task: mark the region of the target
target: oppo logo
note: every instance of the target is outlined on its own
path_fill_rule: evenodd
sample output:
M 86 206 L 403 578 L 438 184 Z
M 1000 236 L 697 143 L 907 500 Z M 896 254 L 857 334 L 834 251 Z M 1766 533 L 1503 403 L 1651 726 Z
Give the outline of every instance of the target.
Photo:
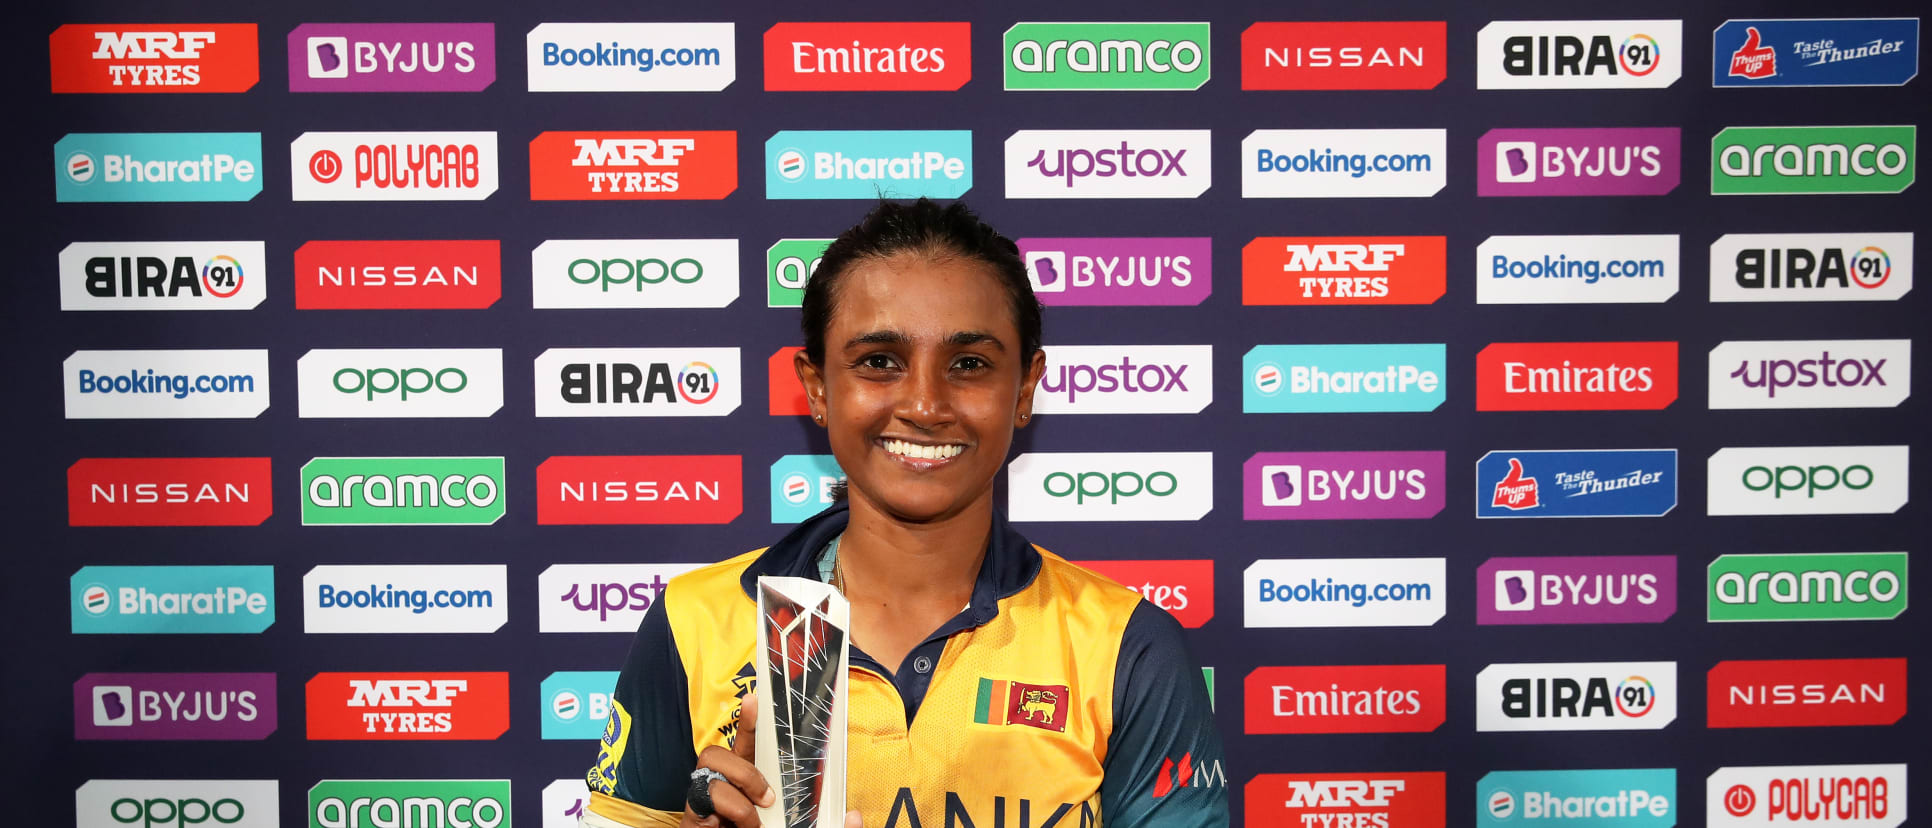
M 1195 520 L 1212 509 L 1212 455 L 1208 452 L 1140 453 L 1029 453 L 1018 456 L 1009 467 L 1009 513 L 1015 521 L 1161 520 Z
M 234 828 L 277 828 L 279 821 L 277 806 L 279 783 L 275 780 L 115 780 L 97 779 L 88 781 L 75 790 L 75 828 L 121 828 L 126 825 L 141 828 L 185 828 L 189 826 L 218 825 Z
M 1902 446 L 1830 446 L 1775 448 L 1724 448 L 1711 457 L 1708 470 L 1710 514 L 1888 514 L 1896 511 L 1908 501 L 1906 472 L 1909 447 Z
M 306 418 L 489 417 L 502 407 L 502 358 L 500 349 L 316 349 L 298 359 L 299 416 Z
M 634 240 L 550 240 L 532 250 L 533 308 L 646 308 L 725 307 L 737 299 L 738 245 L 736 239 L 642 239 Z
M 1104 473 L 1085 471 L 1079 473 L 1055 472 L 1046 476 L 1043 489 L 1051 496 L 1060 498 L 1073 497 L 1077 503 L 1084 503 L 1088 498 L 1105 499 L 1117 505 L 1123 496 L 1130 498 L 1144 493 L 1156 497 L 1170 496 L 1180 487 L 1177 478 L 1170 472 L 1158 471 L 1146 476 L 1133 472 Z

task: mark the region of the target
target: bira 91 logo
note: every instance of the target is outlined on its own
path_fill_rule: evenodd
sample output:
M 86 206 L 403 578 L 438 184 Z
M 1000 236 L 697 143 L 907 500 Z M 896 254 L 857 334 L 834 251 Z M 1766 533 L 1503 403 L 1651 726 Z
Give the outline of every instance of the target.
M 555 348 L 544 351 L 535 361 L 536 417 L 722 417 L 736 410 L 741 402 L 743 378 L 738 348 Z
M 1676 400 L 1678 391 L 1677 342 L 1550 342 L 1546 343 L 1492 343 L 1477 354 L 1477 411 L 1562 411 L 1663 410 Z
M 1243 572 L 1244 627 L 1296 627 L 1434 626 L 1444 616 L 1447 596 L 1446 558 L 1311 559 L 1257 560 Z
M 1892 725 L 1907 713 L 1907 659 L 1903 658 L 1721 661 L 1708 672 L 1707 698 L 1708 728 L 1874 726 Z
M 1256 453 L 1243 464 L 1244 520 L 1349 519 L 1428 519 L 1441 512 L 1445 504 L 1445 452 L 1416 451 L 1412 452 L 1326 452 Z
M 258 634 L 275 622 L 273 566 L 86 566 L 69 578 L 73 601 L 70 613 L 73 634 Z
M 66 419 L 250 419 L 260 416 L 269 406 L 267 350 L 162 350 L 76 351 L 63 362 Z
M 1719 237 L 1710 247 L 1710 302 L 1867 301 L 1894 301 L 1912 290 L 1913 233 L 1840 233 L 1836 234 L 1731 234 Z
M 1174 198 L 1189 199 L 1201 196 L 1212 184 L 1210 130 L 1019 130 L 1004 141 L 1004 177 L 1007 198 Z
M 302 310 L 384 309 L 480 309 L 492 306 L 501 296 L 500 243 L 494 240 L 416 240 L 412 241 L 310 241 L 295 250 L 295 305 Z
M 529 92 L 602 92 L 721 91 L 736 81 L 735 25 L 728 23 L 542 23 L 526 34 L 526 63 Z
M 1445 665 L 1380 665 L 1376 666 L 1261 667 L 1250 673 L 1244 681 L 1244 732 L 1248 734 L 1381 733 L 1395 732 L 1424 733 L 1436 731 L 1447 718 L 1446 671 Z
M 507 622 L 506 566 L 500 565 L 396 565 L 340 566 L 316 566 L 303 575 L 304 625 L 305 633 L 491 633 Z
M 1896 619 L 1909 604 L 1908 553 L 1886 553 L 1738 554 L 1721 555 L 1708 566 L 1708 620 L 1712 622 L 1884 620 Z
M 1446 22 L 1437 21 L 1365 22 L 1256 22 L 1241 34 L 1242 90 L 1300 90 L 1435 89 L 1447 76 Z
M 75 790 L 75 828 L 123 828 L 134 824 L 146 827 L 216 824 L 232 828 L 280 828 L 277 780 L 124 780 L 90 779 Z
M 846 478 L 832 455 L 785 455 L 770 466 L 771 488 L 771 522 L 775 524 L 797 524 L 834 504 L 834 486 Z
M 1493 236 L 1484 240 L 1476 250 L 1476 291 L 1478 304 L 1661 303 L 1678 293 L 1680 276 L 1679 235 L 1649 235 L 1551 236 Z
M 496 132 L 304 132 L 291 143 L 292 201 L 476 201 L 486 199 L 498 189 L 498 149 Z
M 540 682 L 539 695 L 543 705 L 541 738 L 548 740 L 597 740 L 603 735 L 612 697 L 620 675 L 618 671 L 580 672 L 554 672 Z
M 171 24 L 149 25 L 101 24 L 64 24 L 48 36 L 51 68 L 51 90 L 55 93 L 234 93 L 251 90 L 259 80 L 257 25 L 251 24 Z
M 540 633 L 606 632 L 630 634 L 635 632 L 648 609 L 660 600 L 670 579 L 700 566 L 695 564 L 556 564 L 546 569 L 538 578 Z
M 1895 126 L 1726 127 L 1712 138 L 1711 191 L 1713 195 L 1820 194 L 1886 194 L 1902 192 L 1915 181 L 1916 125 Z
M 1211 239 L 1206 237 L 1168 238 L 1136 237 L 1132 238 L 1021 238 L 1016 241 L 1037 299 L 1047 306 L 1198 306 L 1212 291 Z
M 1243 390 L 1243 412 L 1257 413 L 1423 412 L 1436 410 L 1445 400 L 1446 354 L 1443 344 L 1347 345 L 1257 345 L 1243 356 L 1243 376 L 1249 379 Z
M 1075 561 L 1078 565 L 1099 573 L 1137 592 L 1148 602 L 1170 613 L 1186 628 L 1200 628 L 1213 617 L 1215 604 L 1212 560 L 1156 560 L 1142 561 L 1113 560 L 1109 561 Z
M 722 308 L 738 299 L 738 241 L 734 239 L 659 239 L 650 240 L 548 240 L 531 251 L 533 307 L 539 309 L 591 308 Z
M 1681 171 L 1681 131 L 1677 128 L 1615 128 L 1493 129 L 1478 138 L 1478 196 L 1643 196 L 1668 194 L 1679 186 Z
M 68 526 L 257 526 L 273 514 L 271 458 L 87 458 L 76 461 L 67 471 Z
M 197 202 L 250 201 L 261 192 L 262 149 L 260 133 L 74 133 L 65 135 L 54 144 L 56 198 L 57 202 Z
M 973 186 L 972 132 L 964 130 L 833 131 L 779 131 L 764 143 L 766 199 L 958 198 Z
M 1919 18 L 1845 19 L 1728 19 L 1713 32 L 1712 87 L 1784 87 L 1901 86 L 1918 74 Z
M 1007 91 L 1079 90 L 1194 90 L 1206 83 L 1211 75 L 1210 23 L 1097 22 L 1087 23 L 1019 22 L 1003 33 L 1004 87 Z
M 1876 446 L 1726 447 L 1710 456 L 1707 466 L 1707 506 L 1709 515 L 1892 514 L 1909 502 L 1909 445 Z
M 801 308 L 805 288 L 832 239 L 786 239 L 779 240 L 766 249 L 766 263 L 768 308 Z
M 73 686 L 74 737 L 78 740 L 232 740 L 251 741 L 265 739 L 277 729 L 275 673 L 86 673 Z
M 301 468 L 302 525 L 368 526 L 427 525 L 492 525 L 505 514 L 504 462 L 502 457 L 316 457 Z
M 1564 825 L 1597 828 L 1671 828 L 1679 823 L 1675 807 L 1676 769 L 1614 769 L 1610 770 L 1501 771 L 1488 773 L 1476 783 L 1476 828 L 1508 828 L 1519 825 Z
M 1241 146 L 1242 198 L 1285 198 L 1432 197 L 1446 186 L 1447 158 L 1447 131 L 1442 129 L 1388 129 L 1380 130 L 1256 130 L 1245 136 Z
M 1596 21 L 1494 21 L 1484 26 L 1477 34 L 1477 89 L 1659 89 L 1669 87 L 1682 77 L 1684 48 L 1681 20 L 1600 20 Z
M 538 523 L 544 525 L 589 524 L 724 524 L 736 518 L 742 511 L 742 457 L 735 455 L 691 455 L 683 456 L 555 456 L 537 465 Z
M 483 418 L 492 416 L 503 405 L 502 349 L 315 349 L 304 354 L 297 362 L 299 416 L 303 418 Z
M 1847 828 L 1895 828 L 1907 820 L 1907 764 L 1901 764 L 1721 767 L 1707 778 L 1706 788 L 1708 828 L 1740 828 L 1778 823 L 1801 824 L 1825 824 Z
M 1034 413 L 1087 414 L 1197 413 L 1212 403 L 1212 347 L 1206 345 L 1130 346 L 1055 346 L 1047 350 L 1048 367 L 1034 399 Z
M 1008 515 L 1017 522 L 1091 521 L 1193 521 L 1205 516 L 1213 507 L 1212 453 L 1208 452 L 1141 452 L 1095 453 L 1056 452 L 1019 454 L 1008 466 Z
M 1894 408 L 1910 396 L 1911 339 L 1890 340 L 1841 340 L 1721 342 L 1709 355 L 1709 408 L 1714 409 Z
M 1477 731 L 1582 731 L 1662 729 L 1676 719 L 1678 700 L 1677 664 L 1673 662 L 1602 662 L 1588 663 L 1490 664 L 1476 676 Z
M 737 132 L 731 131 L 543 132 L 530 142 L 531 200 L 718 200 L 737 190 Z
M 496 79 L 495 31 L 493 23 L 390 23 L 368 24 L 306 23 L 298 26 L 287 35 L 289 92 L 477 92 L 488 88 Z
M 61 305 L 65 311 L 126 310 L 249 310 L 259 305 L 266 297 L 266 260 L 263 242 L 230 241 L 224 242 L 75 242 L 59 253 Z
M 1248 811 L 1244 824 L 1256 828 L 1286 826 L 1318 828 L 1443 828 L 1446 824 L 1446 774 L 1441 772 L 1375 772 L 1353 773 L 1287 774 L 1261 774 L 1244 787 L 1243 800 Z
M 955 91 L 971 79 L 970 22 L 846 22 L 826 23 L 779 22 L 763 35 L 764 81 L 766 91 Z
M 1258 237 L 1242 248 L 1242 305 L 1368 305 L 1433 304 L 1446 292 L 1446 236 L 1414 237 Z
M 1476 464 L 1475 504 L 1477 518 L 1659 517 L 1669 513 L 1678 503 L 1678 452 L 1674 449 L 1634 449 L 1630 450 L 1497 450 L 1486 453 Z
M 377 828 L 384 821 L 409 828 L 431 828 L 471 826 L 475 828 L 507 828 L 511 823 L 511 785 L 509 780 L 322 780 L 309 790 L 307 800 L 309 828 Z
M 507 731 L 509 723 L 507 672 L 355 673 L 323 673 L 318 673 L 305 684 L 308 740 L 495 740 Z
M 1677 607 L 1677 559 L 1673 556 L 1582 556 L 1577 557 L 1491 558 L 1479 566 L 1476 575 L 1477 596 L 1476 616 L 1478 625 L 1660 623 L 1673 616 Z

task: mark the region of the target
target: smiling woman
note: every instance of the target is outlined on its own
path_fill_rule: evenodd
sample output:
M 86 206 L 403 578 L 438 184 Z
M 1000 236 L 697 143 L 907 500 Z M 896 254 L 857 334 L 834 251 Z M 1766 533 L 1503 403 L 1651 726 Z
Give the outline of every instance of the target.
M 1227 825 L 1226 777 L 1205 686 L 1175 619 L 1129 590 L 1028 543 L 993 506 L 993 484 L 1019 427 L 1026 427 L 1044 365 L 1039 309 L 1015 245 L 957 203 L 945 207 L 923 199 L 909 204 L 883 202 L 829 247 L 806 289 L 802 320 L 805 344 L 794 365 L 818 423 L 849 483 L 844 501 L 803 523 L 776 544 L 673 579 L 641 625 L 616 689 L 583 825 L 757 826 L 754 807 L 774 796 L 752 762 L 750 683 L 757 611 L 752 589 L 761 574 L 817 578 L 839 588 L 851 604 L 847 825 L 1024 824 L 1197 827 Z

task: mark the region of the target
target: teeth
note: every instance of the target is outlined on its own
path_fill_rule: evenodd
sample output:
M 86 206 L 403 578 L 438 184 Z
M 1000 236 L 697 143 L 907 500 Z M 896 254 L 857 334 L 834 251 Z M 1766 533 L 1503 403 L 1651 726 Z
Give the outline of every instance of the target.
M 946 459 L 956 456 L 962 452 L 964 447 L 960 445 L 941 445 L 931 446 L 915 444 L 904 441 L 891 439 L 884 441 L 884 447 L 891 453 L 918 459 Z

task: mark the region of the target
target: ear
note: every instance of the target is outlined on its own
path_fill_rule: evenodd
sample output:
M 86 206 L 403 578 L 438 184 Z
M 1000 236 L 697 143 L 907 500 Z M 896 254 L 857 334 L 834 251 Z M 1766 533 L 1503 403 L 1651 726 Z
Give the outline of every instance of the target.
M 805 391 L 810 411 L 815 420 L 822 424 L 826 414 L 825 399 L 825 380 L 819 366 L 813 364 L 805 351 L 801 349 L 795 353 L 793 362 L 795 373 Z
M 1046 361 L 1044 349 L 1037 349 L 1034 353 L 1025 373 L 1016 406 L 1015 417 L 1016 428 L 1024 428 L 1029 424 L 1033 405 L 1033 397 L 1046 368 Z

